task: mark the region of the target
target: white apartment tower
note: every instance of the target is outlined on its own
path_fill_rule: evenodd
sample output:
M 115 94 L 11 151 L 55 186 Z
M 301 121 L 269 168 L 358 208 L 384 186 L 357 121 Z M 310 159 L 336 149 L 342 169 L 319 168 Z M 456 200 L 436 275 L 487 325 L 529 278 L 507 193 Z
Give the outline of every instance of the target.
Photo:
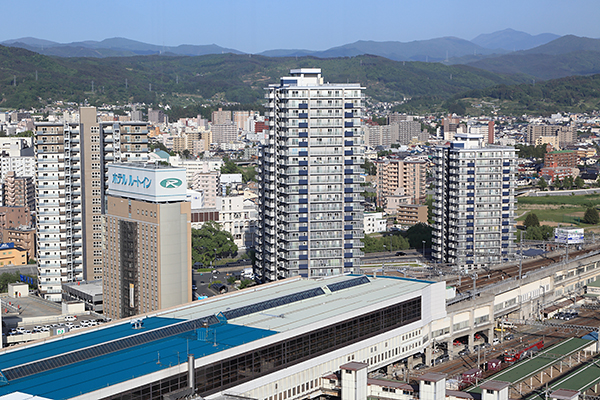
M 270 281 L 297 275 L 306 277 L 332 275 L 354 270 L 360 265 L 363 231 L 363 211 L 360 184 L 362 180 L 360 165 L 363 161 L 362 112 L 363 100 L 362 87 L 358 84 L 324 84 L 320 68 L 292 69 L 290 76 L 281 78 L 280 83 L 267 87 L 269 130 L 260 155 L 260 165 L 257 175 L 259 179 L 259 219 L 256 240 L 257 259 L 254 270 L 257 280 Z
M 516 230 L 514 216 L 516 207 L 514 194 L 515 186 L 515 174 L 517 166 L 515 149 L 511 147 L 491 146 L 483 147 L 483 135 L 455 134 L 455 140 L 448 146 L 438 147 L 435 152 L 434 161 L 434 171 L 435 183 L 433 209 L 434 228 L 432 242 L 432 255 L 438 262 L 452 264 L 462 269 L 474 269 L 496 263 L 514 254 L 514 238 Z
M 105 192 L 108 180 L 107 171 L 108 163 L 124 161 L 142 161 L 147 159 L 147 124 L 142 122 L 98 122 L 95 107 L 81 107 L 78 123 L 36 123 L 35 158 L 37 166 L 36 183 L 38 280 L 40 293 L 49 300 L 61 301 L 61 282 L 101 279 L 103 259 L 102 252 L 102 216 L 105 206 Z

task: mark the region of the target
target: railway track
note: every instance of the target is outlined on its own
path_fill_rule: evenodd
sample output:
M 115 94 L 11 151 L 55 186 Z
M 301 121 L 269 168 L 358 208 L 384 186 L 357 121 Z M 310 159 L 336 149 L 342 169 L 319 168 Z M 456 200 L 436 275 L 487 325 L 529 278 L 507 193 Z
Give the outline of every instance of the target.
M 544 327 L 522 326 L 523 329 L 514 330 L 515 339 L 502 343 L 491 348 L 487 351 L 480 354 L 480 361 L 483 365 L 485 361 L 498 358 L 507 350 L 523 342 L 530 343 L 543 339 L 545 348 L 552 346 L 568 338 L 575 336 L 581 337 L 590 331 L 588 330 L 579 330 L 575 331 L 566 325 L 592 326 L 600 326 L 600 313 L 595 310 L 586 310 L 582 308 L 580 312 L 580 316 L 570 321 L 564 321 L 565 327 Z M 467 370 L 478 366 L 478 356 L 476 352 L 471 354 L 428 368 L 417 373 L 412 372 L 411 377 L 415 378 L 424 373 L 429 372 L 437 372 L 447 374 L 450 379 L 458 377 Z M 492 375 L 498 371 L 491 371 L 489 372 L 484 372 L 484 378 Z M 560 320 L 554 320 L 553 321 L 560 322 Z
M 519 273 L 519 264 L 508 264 L 506 265 L 497 265 L 492 267 L 487 271 L 473 271 L 478 274 L 475 284 L 476 287 L 481 287 L 497 283 L 503 280 L 511 278 L 518 277 Z M 540 259 L 529 260 L 522 263 L 521 272 L 521 276 L 539 269 L 563 261 L 564 253 L 555 253 Z M 458 284 L 459 280 L 455 278 L 448 280 L 448 283 L 456 286 L 459 293 L 463 293 L 472 289 L 474 285 L 472 277 L 464 276 L 460 280 L 460 285 Z M 599 250 L 600 246 L 595 246 L 592 248 L 587 248 L 569 253 L 569 259 L 573 259 L 579 256 Z

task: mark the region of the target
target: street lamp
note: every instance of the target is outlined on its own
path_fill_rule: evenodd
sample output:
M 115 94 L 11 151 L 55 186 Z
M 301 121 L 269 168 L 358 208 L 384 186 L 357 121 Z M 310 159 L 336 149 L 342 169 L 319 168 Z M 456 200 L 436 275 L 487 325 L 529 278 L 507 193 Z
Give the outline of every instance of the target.
M 423 248 L 423 256 L 425 259 L 425 245 L 426 241 L 424 240 L 422 240 Z

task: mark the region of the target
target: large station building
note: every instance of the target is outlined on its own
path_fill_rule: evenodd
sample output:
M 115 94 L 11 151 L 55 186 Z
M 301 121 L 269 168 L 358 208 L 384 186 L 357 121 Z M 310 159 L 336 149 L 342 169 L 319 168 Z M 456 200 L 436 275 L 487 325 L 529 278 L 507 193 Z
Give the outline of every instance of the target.
M 18 392 L 54 399 L 161 399 L 170 393 L 177 399 L 181 393 L 191 392 L 209 399 L 217 399 L 228 393 L 264 400 L 279 400 L 322 395 L 324 377 L 348 363 L 364 363 L 371 371 L 425 350 L 430 343 L 432 322 L 446 318 L 445 283 L 402 278 L 343 275 L 318 279 L 292 278 L 108 324 L 5 350 L 0 356 L 1 395 Z

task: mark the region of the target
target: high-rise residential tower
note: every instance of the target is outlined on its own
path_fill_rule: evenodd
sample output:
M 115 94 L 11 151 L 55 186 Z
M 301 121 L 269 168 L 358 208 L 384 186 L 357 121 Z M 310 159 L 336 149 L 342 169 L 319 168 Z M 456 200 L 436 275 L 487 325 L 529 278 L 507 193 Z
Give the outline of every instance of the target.
M 254 270 L 258 280 L 271 281 L 295 275 L 308 276 L 320 276 L 337 274 L 353 270 L 360 265 L 363 230 L 363 210 L 360 183 L 362 179 L 360 166 L 363 162 L 362 113 L 363 97 L 361 84 L 324 84 L 320 68 L 292 69 L 290 76 L 281 78 L 280 84 L 271 84 L 267 90 L 269 129 L 260 157 L 259 177 L 259 219 L 256 244 L 257 258 Z
M 473 269 L 500 262 L 515 252 L 514 238 L 516 229 L 514 220 L 515 206 L 514 192 L 515 188 L 516 156 L 514 147 L 489 146 L 482 147 L 483 135 L 456 134 L 455 139 L 449 146 L 437 147 L 434 158 L 434 191 L 433 214 L 434 226 L 432 242 L 432 255 L 438 262 L 453 264 L 462 269 Z
M 105 192 L 107 184 L 107 167 L 109 163 L 125 161 L 143 161 L 147 159 L 147 122 L 97 122 L 96 107 L 81 107 L 79 113 L 79 123 L 40 123 L 36 125 L 35 154 L 37 166 L 36 193 L 39 290 L 46 299 L 61 301 L 61 282 L 101 279 L 102 275 L 102 215 L 105 204 Z

